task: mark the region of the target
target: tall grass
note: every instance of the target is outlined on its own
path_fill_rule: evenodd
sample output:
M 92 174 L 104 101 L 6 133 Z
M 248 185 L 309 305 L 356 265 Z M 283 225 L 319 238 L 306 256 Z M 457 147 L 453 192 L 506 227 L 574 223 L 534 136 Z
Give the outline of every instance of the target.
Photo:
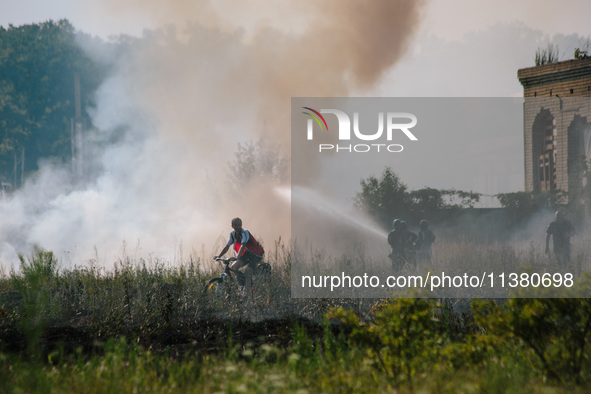
M 483 392 L 587 392 L 591 375 L 589 342 L 591 331 L 591 300 L 587 298 L 571 299 L 512 299 L 505 301 L 474 301 L 469 313 L 460 314 L 446 300 L 414 299 L 357 300 L 351 299 L 294 299 L 290 298 L 292 251 L 279 242 L 266 258 L 273 268 L 270 282 L 257 287 L 254 297 L 247 302 L 222 302 L 203 293 L 206 282 L 222 270 L 193 257 L 175 267 L 158 260 L 122 258 L 109 271 L 90 264 L 62 270 L 51 252 L 39 250 L 29 257 L 21 256 L 21 269 L 0 280 L 0 392 L 130 392 L 134 391 L 175 392 Z M 474 268 L 516 269 L 529 266 L 552 271 L 552 259 L 533 248 L 459 242 L 436 245 L 433 265 L 452 260 L 463 269 Z M 586 250 L 576 250 L 574 258 L 582 268 L 587 267 Z M 591 283 L 584 273 L 579 280 Z
M 52 252 L 37 250 L 29 257 L 21 256 L 21 268 L 0 279 L 0 304 L 2 316 L 0 330 L 21 332 L 30 347 L 37 348 L 42 335 L 48 328 L 71 327 L 99 339 L 125 336 L 147 344 L 153 339 L 174 341 L 175 336 L 190 337 L 203 321 L 221 320 L 238 321 L 259 321 L 267 319 L 278 319 L 294 316 L 320 320 L 329 307 L 339 305 L 355 305 L 351 300 L 299 300 L 290 298 L 290 278 L 291 252 L 279 241 L 265 259 L 272 265 L 270 280 L 256 282 L 254 294 L 245 303 L 240 296 L 220 299 L 204 291 L 207 281 L 222 272 L 223 267 L 191 257 L 186 262 L 173 266 L 157 259 L 148 260 L 125 257 L 115 262 L 111 269 L 100 268 L 92 262 L 69 269 L 61 269 Z

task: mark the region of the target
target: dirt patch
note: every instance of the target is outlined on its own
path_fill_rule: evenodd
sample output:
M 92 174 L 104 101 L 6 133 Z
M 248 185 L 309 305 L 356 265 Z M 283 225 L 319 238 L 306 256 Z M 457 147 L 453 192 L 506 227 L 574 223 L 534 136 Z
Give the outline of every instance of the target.
M 296 330 L 312 339 L 319 339 L 324 335 L 325 329 L 321 324 L 300 317 L 272 319 L 256 322 L 232 320 L 199 320 L 184 326 L 169 326 L 143 335 L 140 328 L 128 328 L 124 331 L 107 336 L 103 335 L 90 326 L 57 325 L 48 327 L 42 332 L 38 340 L 40 349 L 46 354 L 56 350 L 62 350 L 67 354 L 81 350 L 86 354 L 99 354 L 103 352 L 104 344 L 110 339 L 126 338 L 128 343 L 134 343 L 144 348 L 156 351 L 165 350 L 181 355 L 189 351 L 202 354 L 216 354 L 227 350 L 231 344 L 233 346 L 257 348 L 264 344 L 285 348 L 293 344 Z M 20 330 L 12 328 L 0 331 L 0 349 L 12 353 L 26 352 L 28 340 Z M 341 329 L 335 326 L 334 331 Z

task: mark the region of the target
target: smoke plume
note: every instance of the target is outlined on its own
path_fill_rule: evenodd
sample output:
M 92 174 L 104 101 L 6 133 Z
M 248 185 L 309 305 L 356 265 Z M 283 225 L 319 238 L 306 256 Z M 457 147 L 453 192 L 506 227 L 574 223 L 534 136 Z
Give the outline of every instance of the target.
M 17 261 L 16 253 L 27 253 L 34 244 L 52 251 L 67 264 L 83 264 L 86 259 L 94 258 L 107 267 L 122 253 L 148 255 L 175 261 L 192 252 L 208 258 L 218 252 L 230 231 L 230 220 L 237 216 L 269 249 L 278 237 L 288 238 L 290 229 L 289 203 L 272 191 L 278 185 L 262 180 L 238 193 L 228 194 L 226 186 L 228 163 L 233 160 L 238 143 L 260 138 L 278 143 L 285 158 L 290 152 L 290 98 L 296 96 L 343 96 L 358 94 L 380 81 L 383 74 L 404 55 L 410 38 L 418 25 L 422 3 L 410 0 L 342 1 L 330 0 L 305 4 L 293 1 L 274 2 L 272 16 L 265 10 L 260 20 L 242 4 L 226 12 L 222 7 L 226 2 L 176 0 L 172 1 L 100 1 L 104 15 L 119 16 L 132 13 L 161 26 L 144 32 L 140 38 L 118 37 L 119 49 L 110 60 L 113 72 L 96 93 L 96 108 L 86 108 L 97 130 L 88 135 L 88 145 L 101 148 L 91 155 L 93 168 L 84 183 L 74 183 L 66 169 L 48 162 L 0 207 L 0 263 L 7 268 Z M 88 46 L 90 55 L 99 56 Z

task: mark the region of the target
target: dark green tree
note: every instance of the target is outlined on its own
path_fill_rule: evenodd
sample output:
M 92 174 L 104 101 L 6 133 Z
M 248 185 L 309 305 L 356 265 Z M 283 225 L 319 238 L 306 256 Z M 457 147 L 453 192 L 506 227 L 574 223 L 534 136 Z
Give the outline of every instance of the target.
M 28 173 L 37 169 L 39 159 L 46 157 L 56 157 L 64 161 L 71 159 L 70 132 L 70 119 L 75 117 L 74 88 L 74 74 L 78 73 L 80 78 L 83 109 L 92 104 L 92 95 L 107 73 L 107 67 L 86 55 L 77 43 L 78 34 L 68 20 L 60 20 L 15 27 L 11 25 L 6 29 L 0 26 L 0 166 L 0 177 L 8 179 L 18 179 L 11 164 L 18 158 L 27 157 L 23 164 L 24 172 Z M 24 149 L 26 156 L 22 154 Z
M 373 176 L 361 181 L 361 192 L 357 193 L 354 202 L 357 207 L 368 214 L 385 228 L 390 230 L 393 219 L 398 218 L 404 220 L 415 226 L 422 218 L 434 221 L 445 220 L 458 216 L 460 210 L 474 207 L 475 203 L 479 201 L 480 194 L 472 192 L 465 192 L 452 189 L 446 190 L 440 190 L 427 187 L 413 191 L 408 191 L 407 187 L 388 166 L 379 179 Z
M 532 217 L 537 212 L 541 209 L 555 207 L 558 198 L 558 194 L 554 192 L 531 192 L 519 191 L 521 192 L 503 193 L 495 195 L 503 207 L 511 224 L 516 225 L 522 224 Z
M 362 191 L 355 196 L 355 205 L 362 210 L 366 212 L 385 228 L 390 229 L 393 219 L 398 218 L 407 219 L 409 216 L 409 210 L 411 202 L 411 198 L 407 192 L 407 187 L 392 170 L 387 166 L 379 179 L 373 176 L 361 181 Z
M 440 210 L 445 207 L 444 196 L 444 192 L 436 189 L 426 187 L 425 188 L 410 192 L 410 196 L 412 204 L 412 215 L 415 220 L 421 220 L 421 218 L 427 218 L 434 220 L 438 219 Z

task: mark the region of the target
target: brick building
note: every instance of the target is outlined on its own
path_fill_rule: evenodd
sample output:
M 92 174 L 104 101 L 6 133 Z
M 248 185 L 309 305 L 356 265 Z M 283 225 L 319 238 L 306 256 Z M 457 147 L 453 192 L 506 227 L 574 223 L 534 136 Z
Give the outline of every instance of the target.
M 547 64 L 518 70 L 518 78 L 524 88 L 525 191 L 568 190 L 581 182 L 585 163 L 591 159 L 591 57 Z

